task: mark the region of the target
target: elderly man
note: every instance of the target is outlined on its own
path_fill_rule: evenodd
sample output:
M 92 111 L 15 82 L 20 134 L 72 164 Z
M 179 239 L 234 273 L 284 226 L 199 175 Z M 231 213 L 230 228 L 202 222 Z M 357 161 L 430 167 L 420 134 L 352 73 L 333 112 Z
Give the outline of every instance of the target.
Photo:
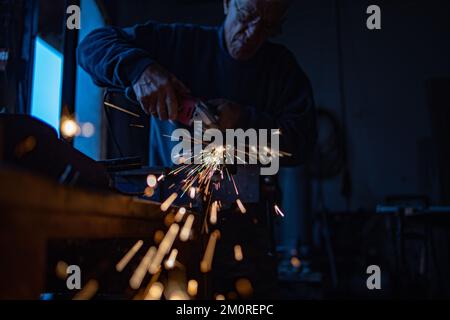
M 267 41 L 271 37 L 279 34 L 289 6 L 289 0 L 224 0 L 225 22 L 217 28 L 186 24 L 165 24 L 154 22 L 123 29 L 113 27 L 100 29 L 91 33 L 80 45 L 78 55 L 80 65 L 89 73 L 98 85 L 125 89 L 132 88 L 143 109 L 152 119 L 151 130 L 150 165 L 172 166 L 170 141 L 164 135 L 170 135 L 177 126 L 176 121 L 183 96 L 190 95 L 211 101 L 217 107 L 218 121 L 222 129 L 232 128 L 281 129 L 280 149 L 293 155 L 285 164 L 301 164 L 312 149 L 316 138 L 314 104 L 310 83 L 291 52 L 284 46 Z M 256 256 L 257 263 L 249 268 L 252 274 L 265 263 Z

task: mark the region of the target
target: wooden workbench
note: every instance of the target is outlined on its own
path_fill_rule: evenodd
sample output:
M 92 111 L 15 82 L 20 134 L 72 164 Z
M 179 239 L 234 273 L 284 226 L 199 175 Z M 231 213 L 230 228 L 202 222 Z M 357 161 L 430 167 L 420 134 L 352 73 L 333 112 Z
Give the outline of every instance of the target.
M 44 178 L 21 171 L 0 167 L 0 299 L 38 299 L 43 292 L 45 284 L 45 273 L 48 266 L 46 262 L 48 243 L 52 239 L 85 239 L 150 238 L 154 231 L 163 226 L 163 216 L 159 208 L 159 204 L 113 193 L 84 190 L 63 186 Z

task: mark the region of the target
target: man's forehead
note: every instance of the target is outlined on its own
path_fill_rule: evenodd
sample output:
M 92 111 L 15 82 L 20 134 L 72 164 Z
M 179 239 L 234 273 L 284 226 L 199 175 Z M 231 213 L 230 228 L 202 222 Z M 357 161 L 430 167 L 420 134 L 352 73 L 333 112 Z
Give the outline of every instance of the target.
M 237 1 L 243 9 L 248 10 L 259 13 L 266 18 L 271 19 L 275 19 L 282 18 L 286 13 L 289 4 L 289 0 L 231 0 L 233 1 Z

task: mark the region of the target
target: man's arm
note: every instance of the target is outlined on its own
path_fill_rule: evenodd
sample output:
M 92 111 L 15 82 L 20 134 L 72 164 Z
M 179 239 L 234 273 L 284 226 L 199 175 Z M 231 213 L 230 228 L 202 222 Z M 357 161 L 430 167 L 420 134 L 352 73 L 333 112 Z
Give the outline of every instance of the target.
M 153 31 L 154 27 L 153 23 L 142 26 L 138 26 L 134 28 L 145 28 L 146 32 L 138 32 L 133 29 L 122 29 L 114 27 L 108 27 L 95 30 L 88 35 L 80 44 L 77 51 L 78 57 L 78 62 L 83 69 L 91 75 L 96 84 L 107 87 L 111 87 L 125 88 L 131 86 L 140 76 L 146 68 L 154 62 L 152 56 L 152 50 L 141 48 L 137 45 L 139 34 L 145 34 L 150 37 L 147 40 L 155 46 L 159 45 Z
M 184 85 L 169 72 L 160 66 L 155 59 L 155 53 L 163 46 L 160 39 L 165 39 L 166 42 L 174 39 L 175 29 L 169 26 L 150 22 L 144 25 L 139 25 L 132 28 L 123 29 L 112 27 L 99 29 L 92 32 L 83 40 L 78 49 L 78 62 L 85 71 L 90 74 L 96 84 L 100 86 L 122 88 L 133 87 L 138 101 L 146 113 L 158 116 L 161 120 L 176 119 L 180 97 L 188 92 Z

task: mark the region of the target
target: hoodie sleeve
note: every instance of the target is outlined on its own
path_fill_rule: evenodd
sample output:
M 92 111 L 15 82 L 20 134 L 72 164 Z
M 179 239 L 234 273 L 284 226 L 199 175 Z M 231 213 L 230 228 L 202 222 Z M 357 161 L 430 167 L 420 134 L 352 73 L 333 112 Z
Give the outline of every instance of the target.
M 148 22 L 148 23 L 130 28 L 123 29 L 115 27 L 108 27 L 95 30 L 88 35 L 80 44 L 77 51 L 78 63 L 93 79 L 96 84 L 102 86 L 125 88 L 131 86 L 140 76 L 145 69 L 154 62 L 154 58 L 158 50 L 159 42 L 159 38 L 171 31 L 167 28 L 163 28 L 158 23 Z

